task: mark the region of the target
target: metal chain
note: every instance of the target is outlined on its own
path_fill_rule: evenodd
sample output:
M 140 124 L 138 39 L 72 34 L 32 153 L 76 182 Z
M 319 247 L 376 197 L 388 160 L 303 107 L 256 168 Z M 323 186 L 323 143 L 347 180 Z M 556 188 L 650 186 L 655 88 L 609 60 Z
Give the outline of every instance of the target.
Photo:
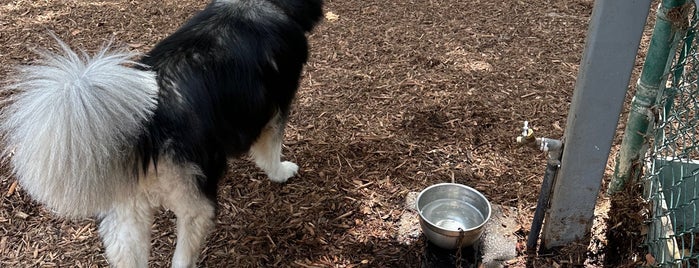
M 457 268 L 461 268 L 462 266 L 462 255 L 463 241 L 465 237 L 465 232 L 463 229 L 459 228 L 459 236 L 457 240 L 457 244 L 456 259 L 455 263 Z

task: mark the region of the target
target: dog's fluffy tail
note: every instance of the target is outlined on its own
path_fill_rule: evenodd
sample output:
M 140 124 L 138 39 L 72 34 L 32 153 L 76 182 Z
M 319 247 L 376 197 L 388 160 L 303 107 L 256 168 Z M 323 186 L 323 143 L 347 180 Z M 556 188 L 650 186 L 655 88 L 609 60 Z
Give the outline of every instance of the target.
M 134 145 L 152 116 L 156 106 L 158 86 L 153 72 L 132 68 L 138 64 L 131 60 L 135 53 L 111 50 L 108 45 L 92 57 L 83 51 L 76 52 L 57 38 L 62 53 L 40 52 L 41 59 L 35 65 L 19 67 L 17 81 L 4 89 L 6 94 L 13 93 L 9 104 L 3 109 L 0 125 L 7 151 L 11 158 L 12 170 L 25 190 L 33 197 L 60 214 L 71 217 L 90 216 L 110 208 L 110 204 L 128 196 L 137 185 L 131 167 L 126 165 L 133 159 Z

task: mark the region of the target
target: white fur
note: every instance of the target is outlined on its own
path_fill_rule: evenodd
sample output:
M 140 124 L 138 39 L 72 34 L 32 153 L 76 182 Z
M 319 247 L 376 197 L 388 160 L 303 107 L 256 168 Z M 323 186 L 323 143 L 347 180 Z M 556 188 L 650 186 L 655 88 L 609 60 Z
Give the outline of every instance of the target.
M 159 162 L 157 173 L 152 165 L 149 174 L 143 178 L 135 192 L 128 195 L 132 198 L 124 201 L 102 215 L 103 219 L 100 223 L 99 230 L 105 246 L 107 256 L 111 266 L 117 268 L 147 268 L 150 249 L 150 235 L 154 211 L 162 205 L 174 212 L 177 218 L 177 242 L 175 252 L 172 259 L 172 268 L 188 268 L 195 267 L 199 255 L 207 236 L 214 227 L 215 205 L 200 192 L 196 183 L 196 176 L 201 176 L 201 170 L 194 164 L 178 165 L 166 158 Z
M 157 185 L 150 186 L 148 190 L 151 197 L 156 198 L 155 202 L 174 212 L 177 218 L 177 243 L 172 261 L 172 268 L 188 268 L 195 267 L 199 255 L 207 236 L 214 226 L 215 210 L 215 204 L 205 197 L 196 184 L 197 176 L 203 176 L 199 168 L 195 164 L 185 165 L 176 165 L 170 162 L 165 164 L 163 169 L 156 174 Z
M 114 204 L 114 208 L 104 213 L 102 220 L 99 226 L 99 232 L 106 249 L 105 252 L 109 261 L 111 266 L 117 268 L 131 268 L 148 267 L 148 260 L 150 249 L 150 237 L 153 218 L 154 205 L 148 201 L 148 198 L 144 192 L 131 193 L 131 199 L 127 199 L 122 203 Z
M 3 111 L 0 129 L 4 135 L 7 148 L 14 154 L 11 161 L 13 171 L 24 188 L 35 198 L 60 214 L 71 217 L 89 216 L 112 209 L 111 204 L 130 197 L 124 193 L 133 192 L 135 177 L 125 165 L 130 160 L 134 137 L 141 132 L 144 122 L 150 119 L 155 108 L 158 88 L 154 73 L 135 69 L 126 66 L 136 64 L 130 60 L 134 53 L 110 51 L 107 46 L 92 57 L 83 52 L 75 53 L 63 41 L 58 40 L 63 54 L 41 52 L 42 59 L 34 65 L 22 67 L 20 71 L 20 81 L 2 90 L 16 92 L 13 96 L 13 103 Z
M 264 171 L 271 181 L 281 183 L 285 182 L 290 178 L 297 174 L 299 168 L 295 163 L 287 161 L 280 162 L 281 154 L 283 133 L 281 119 L 277 115 L 265 128 L 260 135 L 255 143 L 251 146 L 249 154 L 258 167 Z

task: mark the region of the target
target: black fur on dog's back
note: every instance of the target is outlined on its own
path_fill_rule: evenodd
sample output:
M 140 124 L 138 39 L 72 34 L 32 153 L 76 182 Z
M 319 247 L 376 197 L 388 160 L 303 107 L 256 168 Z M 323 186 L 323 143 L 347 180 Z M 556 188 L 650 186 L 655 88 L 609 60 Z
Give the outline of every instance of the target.
M 277 114 L 284 121 L 288 115 L 290 105 L 297 90 L 302 69 L 308 57 L 308 46 L 305 34 L 318 22 L 322 14 L 322 0 L 227 0 L 213 2 L 174 33 L 159 43 L 142 59 L 142 63 L 150 67 L 157 73 L 160 90 L 158 106 L 152 121 L 140 142 L 141 169 L 146 169 L 151 163 L 156 164 L 162 154 L 170 155 L 174 160 L 183 163 L 190 162 L 199 165 L 203 174 L 197 181 L 201 189 L 210 199 L 215 199 L 217 182 L 225 171 L 227 158 L 246 153 L 268 123 Z

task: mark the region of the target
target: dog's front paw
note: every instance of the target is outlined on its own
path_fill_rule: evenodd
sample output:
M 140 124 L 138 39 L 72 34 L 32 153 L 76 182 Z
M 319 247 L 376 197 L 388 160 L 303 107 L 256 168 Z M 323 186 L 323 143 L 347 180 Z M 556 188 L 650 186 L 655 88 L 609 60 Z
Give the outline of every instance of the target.
M 289 161 L 285 161 L 280 163 L 280 165 L 277 170 L 274 174 L 268 174 L 270 180 L 278 183 L 282 183 L 287 181 L 290 178 L 297 174 L 299 167 L 294 163 Z

